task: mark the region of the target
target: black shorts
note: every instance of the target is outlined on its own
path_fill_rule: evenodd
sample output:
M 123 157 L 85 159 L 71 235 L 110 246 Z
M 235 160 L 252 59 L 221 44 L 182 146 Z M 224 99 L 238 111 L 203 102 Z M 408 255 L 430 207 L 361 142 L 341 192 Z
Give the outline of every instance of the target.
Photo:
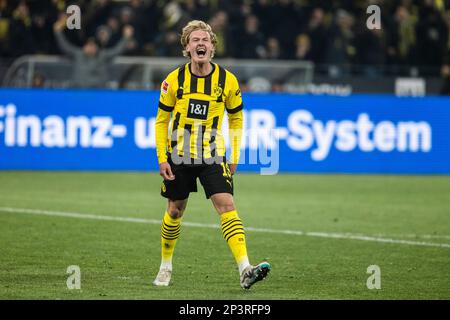
M 161 194 L 162 196 L 171 200 L 180 200 L 187 199 L 190 192 L 197 192 L 197 179 L 198 177 L 204 189 L 206 198 L 209 199 L 213 194 L 220 193 L 228 193 L 233 194 L 233 182 L 229 167 L 224 156 L 222 163 L 204 164 L 174 164 L 169 157 L 168 162 L 171 166 L 172 172 L 175 176 L 175 180 L 164 180 L 161 186 Z

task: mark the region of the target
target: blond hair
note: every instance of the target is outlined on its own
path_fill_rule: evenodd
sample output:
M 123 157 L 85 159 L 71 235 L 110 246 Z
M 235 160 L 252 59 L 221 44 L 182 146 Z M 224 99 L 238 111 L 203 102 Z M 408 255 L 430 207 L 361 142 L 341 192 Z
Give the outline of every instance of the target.
M 189 41 L 190 34 L 194 31 L 201 30 L 207 32 L 210 36 L 211 41 L 213 45 L 213 50 L 211 55 L 211 59 L 214 55 L 214 54 L 217 42 L 217 38 L 213 31 L 212 30 L 211 26 L 203 21 L 197 20 L 192 20 L 182 29 L 181 42 L 181 44 L 183 48 L 183 56 L 188 58 L 190 57 L 190 53 L 186 51 L 186 47 Z

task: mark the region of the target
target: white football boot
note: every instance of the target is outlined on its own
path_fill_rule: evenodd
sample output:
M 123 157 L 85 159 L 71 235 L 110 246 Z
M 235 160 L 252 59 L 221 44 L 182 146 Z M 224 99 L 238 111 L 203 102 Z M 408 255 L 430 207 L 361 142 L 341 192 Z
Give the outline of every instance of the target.
M 265 279 L 269 272 L 271 268 L 270 264 L 265 261 L 255 266 L 251 266 L 251 265 L 245 268 L 242 272 L 240 279 L 240 283 L 242 288 L 245 289 L 250 289 L 251 286 L 257 282 L 262 280 Z
M 154 281 L 153 280 L 153 285 L 158 286 L 168 286 L 170 282 L 171 278 L 172 270 L 171 270 L 167 268 L 164 268 L 160 269 Z

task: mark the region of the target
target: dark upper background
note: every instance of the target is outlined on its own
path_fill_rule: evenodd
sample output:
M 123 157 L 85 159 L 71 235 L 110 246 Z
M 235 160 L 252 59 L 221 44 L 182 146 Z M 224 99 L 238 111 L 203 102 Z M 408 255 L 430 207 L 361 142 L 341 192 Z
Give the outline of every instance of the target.
M 332 76 L 330 66 L 340 67 L 342 73 L 370 77 L 410 74 L 413 67 L 417 75 L 425 77 L 447 77 L 450 73 L 450 0 L 342 0 L 330 1 L 308 0 L 256 0 L 252 1 L 236 0 L 192 0 L 176 1 L 134 0 L 127 1 L 95 0 L 91 1 L 39 0 L 0 0 L 0 53 L 3 70 L 16 58 L 25 54 L 61 54 L 53 34 L 53 24 L 69 5 L 76 4 L 81 8 L 82 30 L 64 30 L 65 35 L 70 42 L 80 47 L 90 38 L 94 37 L 100 48 L 112 47 L 120 40 L 123 28 L 130 24 L 134 29 L 134 35 L 123 55 L 138 56 L 181 57 L 181 46 L 178 39 L 181 29 L 189 20 L 198 19 L 208 21 L 220 39 L 215 56 L 219 58 L 309 60 L 315 62 L 315 74 Z M 366 26 L 367 14 L 366 9 L 369 4 L 379 4 L 382 14 L 382 30 L 369 30 Z

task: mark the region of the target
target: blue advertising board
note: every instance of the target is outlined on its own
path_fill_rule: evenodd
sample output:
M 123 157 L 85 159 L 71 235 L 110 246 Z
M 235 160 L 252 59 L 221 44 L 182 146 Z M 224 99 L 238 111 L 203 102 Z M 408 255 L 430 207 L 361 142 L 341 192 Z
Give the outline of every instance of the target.
M 245 126 L 239 170 L 269 174 L 280 172 L 450 174 L 450 98 L 436 97 L 410 98 L 381 95 L 354 95 L 346 97 L 282 94 L 256 94 L 244 93 Z M 159 96 L 158 91 L 0 89 L 0 169 L 16 170 L 158 170 L 156 155 L 154 126 Z

